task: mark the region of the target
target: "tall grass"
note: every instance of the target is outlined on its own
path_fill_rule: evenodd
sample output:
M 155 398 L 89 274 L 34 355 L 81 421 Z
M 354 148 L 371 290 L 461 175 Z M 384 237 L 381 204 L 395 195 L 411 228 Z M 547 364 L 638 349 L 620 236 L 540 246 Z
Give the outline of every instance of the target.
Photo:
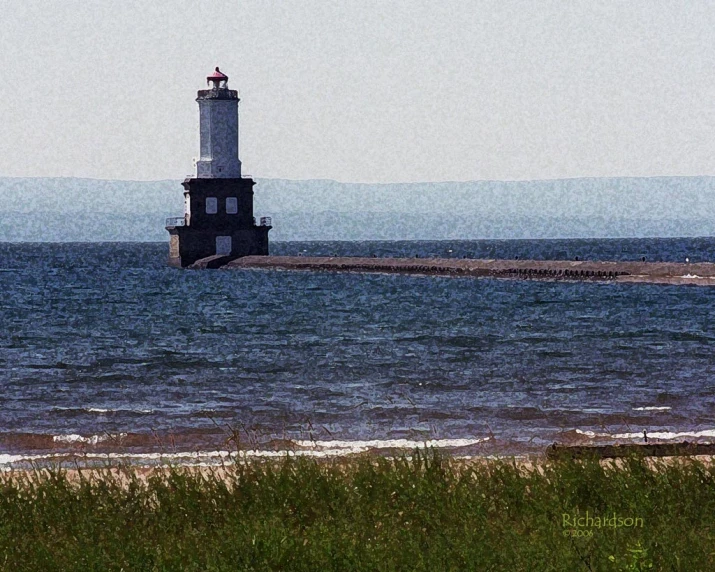
M 395 459 L 369 457 L 329 462 L 292 457 L 278 462 L 242 462 L 218 472 L 172 469 L 144 479 L 133 469 L 93 472 L 70 480 L 62 470 L 39 470 L 28 475 L 6 474 L 0 482 L 0 569 L 13 571 L 172 570 L 202 571 L 255 570 L 536 570 L 666 570 L 715 571 L 715 468 L 692 461 L 651 465 L 636 457 L 610 466 L 594 460 L 544 462 L 531 469 L 508 461 L 467 462 L 444 458 L 431 452 Z M 580 527 L 593 535 L 575 538 L 564 534 L 563 514 L 586 514 L 642 518 L 643 527 L 604 528 Z

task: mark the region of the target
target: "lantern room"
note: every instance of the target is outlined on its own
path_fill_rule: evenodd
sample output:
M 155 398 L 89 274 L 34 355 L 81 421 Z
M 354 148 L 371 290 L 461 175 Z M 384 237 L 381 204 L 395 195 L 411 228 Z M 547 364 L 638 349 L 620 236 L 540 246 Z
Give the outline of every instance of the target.
M 216 67 L 214 72 L 207 77 L 207 84 L 213 89 L 227 89 L 228 76 L 220 71 L 219 67 Z

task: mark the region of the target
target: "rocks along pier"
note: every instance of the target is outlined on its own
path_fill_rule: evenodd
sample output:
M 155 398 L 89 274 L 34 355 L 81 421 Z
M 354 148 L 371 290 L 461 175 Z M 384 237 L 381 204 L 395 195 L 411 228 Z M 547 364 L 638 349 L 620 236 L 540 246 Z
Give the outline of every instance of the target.
M 509 260 L 499 259 L 335 257 L 263 256 L 246 256 L 230 261 L 221 256 L 214 256 L 198 260 L 191 268 L 260 269 L 357 272 L 501 278 L 506 279 L 530 279 L 560 281 L 587 281 L 709 285 L 715 285 L 715 264 L 702 262 L 693 263 L 610 261 Z

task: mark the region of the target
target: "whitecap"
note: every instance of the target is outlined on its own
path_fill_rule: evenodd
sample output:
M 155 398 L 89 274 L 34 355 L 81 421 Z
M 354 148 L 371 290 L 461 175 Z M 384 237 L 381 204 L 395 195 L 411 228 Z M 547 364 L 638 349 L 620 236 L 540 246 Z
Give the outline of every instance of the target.
M 155 412 L 151 409 L 141 409 L 119 408 L 115 409 L 109 408 L 108 409 L 95 407 L 90 407 L 85 409 L 86 412 L 103 414 L 108 413 L 130 413 L 149 414 Z
M 651 439 L 664 440 L 671 440 L 689 438 L 715 437 L 715 429 L 707 429 L 709 430 L 695 431 L 674 432 L 664 431 L 646 431 L 647 437 Z M 576 432 L 585 436 L 592 438 L 625 439 L 643 439 L 644 436 L 643 431 L 638 432 L 620 433 L 611 434 L 609 433 L 596 433 L 592 431 L 583 431 L 576 428 Z
M 126 432 L 115 435 L 106 434 L 100 435 L 92 435 L 88 437 L 85 437 L 78 434 L 70 434 L 53 436 L 53 442 L 60 443 L 80 443 L 94 445 L 108 440 L 117 438 L 121 439 L 127 436 Z
M 228 451 L 200 451 L 165 453 L 83 453 L 79 455 L 68 453 L 54 453 L 43 455 L 0 455 L 0 467 L 7 469 L 18 463 L 34 461 L 47 461 L 60 458 L 77 458 L 85 460 L 124 461 L 140 466 L 144 465 L 169 464 L 179 463 L 195 466 L 211 466 L 234 463 L 237 459 L 262 458 L 309 457 L 314 458 L 325 458 L 345 456 L 367 451 L 367 448 L 358 448 L 344 449 L 308 450 L 256 450 Z
M 667 406 L 647 406 L 643 407 L 636 407 L 632 409 L 635 411 L 662 411 L 671 410 L 671 407 Z
M 359 449 L 363 450 L 372 449 L 411 449 L 423 447 L 440 448 L 457 448 L 477 445 L 490 439 L 490 437 L 466 439 L 435 439 L 420 441 L 421 440 L 399 439 L 371 440 L 357 440 L 353 441 L 341 440 L 299 440 L 295 441 L 296 446 L 311 449 Z
M 490 440 L 490 437 L 471 439 L 442 439 L 421 441 L 417 440 L 399 439 L 355 441 L 320 441 L 301 440 L 294 442 L 298 449 L 269 450 L 259 449 L 234 451 L 220 450 L 209 451 L 100 453 L 84 452 L 80 454 L 66 453 L 49 453 L 42 455 L 0 455 L 0 468 L 6 469 L 16 463 L 74 457 L 87 460 L 124 461 L 140 466 L 165 463 L 170 464 L 177 463 L 195 466 L 214 466 L 224 464 L 231 464 L 240 459 L 260 458 L 275 459 L 290 457 L 331 458 L 354 455 L 376 449 L 412 449 L 422 447 L 454 448 L 471 446 Z M 114 437 L 126 437 L 126 432 L 118 435 L 94 435 L 87 437 L 75 434 L 53 436 L 53 441 L 61 443 L 73 443 L 96 444 Z

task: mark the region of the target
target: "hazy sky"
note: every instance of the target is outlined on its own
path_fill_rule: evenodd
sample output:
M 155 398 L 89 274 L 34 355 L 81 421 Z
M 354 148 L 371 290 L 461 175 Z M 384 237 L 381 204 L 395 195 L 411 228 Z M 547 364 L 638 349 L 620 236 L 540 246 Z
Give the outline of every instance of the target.
M 192 158 L 198 154 L 198 107 L 194 100 L 208 73 L 218 64 L 240 94 L 241 157 L 245 172 L 255 177 L 324 178 L 360 182 L 382 182 L 493 179 L 532 179 L 597 176 L 715 175 L 715 2 L 708 0 L 467 1 L 264 1 L 0 0 L 0 176 L 66 176 L 131 179 L 180 179 L 192 171 Z

